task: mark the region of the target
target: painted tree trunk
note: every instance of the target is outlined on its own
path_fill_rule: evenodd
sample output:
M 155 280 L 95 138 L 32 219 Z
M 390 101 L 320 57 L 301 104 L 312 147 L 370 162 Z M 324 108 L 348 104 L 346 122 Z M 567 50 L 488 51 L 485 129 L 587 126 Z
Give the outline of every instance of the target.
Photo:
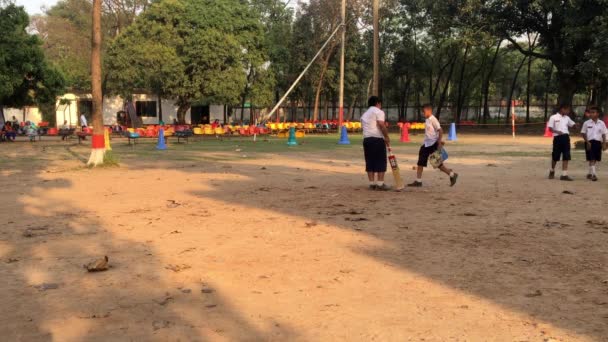
M 87 165 L 92 166 L 103 165 L 105 152 L 105 146 L 102 105 L 103 105 L 102 91 L 101 72 L 101 4 L 102 0 L 94 0 L 93 3 L 92 22 L 91 76 L 92 102 L 92 122 L 93 126 L 92 145 L 92 150 Z

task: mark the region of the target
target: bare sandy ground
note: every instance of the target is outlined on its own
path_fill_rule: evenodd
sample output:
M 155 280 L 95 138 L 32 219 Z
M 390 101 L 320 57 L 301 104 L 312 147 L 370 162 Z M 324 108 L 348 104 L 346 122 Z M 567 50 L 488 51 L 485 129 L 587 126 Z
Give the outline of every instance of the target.
M 201 161 L 126 158 L 119 168 L 88 170 L 74 157 L 86 155 L 86 146 L 67 149 L 56 143 L 0 145 L 0 186 L 3 195 L 0 210 L 0 335 L 4 341 L 527 341 L 608 341 L 608 217 L 606 209 L 608 169 L 601 170 L 599 183 L 584 181 L 585 170 L 581 152 L 576 152 L 571 174 L 578 180 L 571 183 L 546 180 L 549 139 L 464 136 L 449 146 L 450 164 L 462 175 L 458 185 L 451 189 L 446 178 L 434 170 L 425 173 L 425 187 L 400 193 L 367 191 L 360 147 L 305 153 L 194 152 L 203 155 Z M 406 182 L 412 180 L 417 144 L 399 145 L 396 150 Z M 83 265 L 107 254 L 112 268 L 106 272 L 87 273 Z

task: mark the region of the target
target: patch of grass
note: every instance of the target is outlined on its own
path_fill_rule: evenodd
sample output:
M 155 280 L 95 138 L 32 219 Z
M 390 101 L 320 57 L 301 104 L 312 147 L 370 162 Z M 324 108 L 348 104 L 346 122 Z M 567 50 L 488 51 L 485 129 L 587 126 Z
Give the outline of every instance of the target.
M 106 151 L 104 155 L 104 160 L 102 165 L 100 166 L 107 167 L 119 167 L 120 165 L 120 160 L 118 156 L 113 153 L 113 151 L 109 150 L 111 151 Z

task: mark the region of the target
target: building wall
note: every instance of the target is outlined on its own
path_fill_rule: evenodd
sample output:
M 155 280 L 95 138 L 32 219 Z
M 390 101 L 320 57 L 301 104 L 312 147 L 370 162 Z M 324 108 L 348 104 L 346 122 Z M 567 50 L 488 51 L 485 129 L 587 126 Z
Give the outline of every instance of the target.
M 66 119 L 69 125 L 74 126 L 79 126 L 78 100 L 91 100 L 90 94 L 83 95 L 79 95 L 68 93 L 59 98 L 57 102 L 56 119 L 57 125 L 61 126 Z M 103 98 L 103 117 L 104 125 L 111 125 L 116 123 L 117 116 L 117 112 L 123 110 L 124 100 L 119 96 L 111 96 Z M 177 106 L 173 100 L 167 99 L 162 99 L 162 105 L 163 121 L 168 124 L 172 123 L 177 117 Z M 159 124 L 159 117 L 158 98 L 156 95 L 142 94 L 133 94 L 133 101 L 156 101 L 157 117 L 142 117 L 143 124 Z M 224 105 L 210 105 L 210 121 L 217 119 L 223 122 Z M 190 110 L 187 110 L 185 120 L 187 124 L 191 122 Z M 61 99 L 67 100 L 69 103 L 63 105 L 59 104 Z
M 4 118 L 8 121 L 12 121 L 12 117 L 15 116 L 18 121 L 21 122 L 29 121 L 37 124 L 42 121 L 42 115 L 37 107 L 26 107 L 22 108 L 4 108 Z

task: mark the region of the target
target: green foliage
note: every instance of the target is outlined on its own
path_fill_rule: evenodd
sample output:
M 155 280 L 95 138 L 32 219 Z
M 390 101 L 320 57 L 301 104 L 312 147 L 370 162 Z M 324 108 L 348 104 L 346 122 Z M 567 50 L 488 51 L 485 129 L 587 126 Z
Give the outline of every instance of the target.
M 0 9 L 0 32 L 4 32 L 0 37 L 0 106 L 20 107 L 30 105 L 54 103 L 56 96 L 64 89 L 64 80 L 62 74 L 46 62 L 39 37 L 27 33 L 26 29 L 29 23 L 29 19 L 23 8 L 12 4 Z
M 194 101 L 237 104 L 247 81 L 246 70 L 259 67 L 265 62 L 262 40 L 264 36 L 259 19 L 248 4 L 235 0 L 164 0 L 155 3 L 112 43 L 109 49 L 106 62 L 108 89 L 112 92 L 120 94 L 129 94 L 136 88 L 145 88 L 172 98 L 179 99 L 181 104 L 189 104 Z

